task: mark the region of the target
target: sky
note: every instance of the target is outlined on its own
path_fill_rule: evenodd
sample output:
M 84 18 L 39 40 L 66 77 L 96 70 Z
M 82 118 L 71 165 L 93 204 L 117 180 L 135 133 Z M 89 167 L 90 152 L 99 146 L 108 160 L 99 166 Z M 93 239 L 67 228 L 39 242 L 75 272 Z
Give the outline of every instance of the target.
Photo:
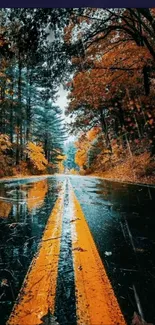
M 68 92 L 63 88 L 63 85 L 61 85 L 58 92 L 58 96 L 59 96 L 56 102 L 56 103 L 59 107 L 63 109 L 63 111 L 65 111 L 65 107 L 66 107 L 68 102 L 67 100 L 67 96 Z
M 65 116 L 65 107 L 66 107 L 68 103 L 67 96 L 69 92 L 68 92 L 64 89 L 63 85 L 60 85 L 58 93 L 57 92 L 58 97 L 56 101 L 55 102 L 56 105 L 60 107 L 63 111 L 64 119 L 66 123 L 70 122 L 70 118 L 67 116 Z M 48 41 L 52 42 L 54 39 L 54 33 L 50 27 L 49 28 L 50 24 L 49 24 L 46 28 L 46 32 L 50 33 L 49 34 L 47 38 L 48 40 Z
M 65 107 L 67 106 L 68 102 L 67 97 L 68 93 L 63 87 L 63 85 L 61 85 L 58 92 L 58 96 L 59 96 L 55 103 L 57 105 L 61 108 L 62 108 L 65 122 L 66 122 L 66 124 L 71 121 L 70 117 L 66 116 L 65 115 Z M 65 145 L 66 144 L 71 141 L 75 141 L 75 136 L 69 135 L 67 140 L 65 141 Z

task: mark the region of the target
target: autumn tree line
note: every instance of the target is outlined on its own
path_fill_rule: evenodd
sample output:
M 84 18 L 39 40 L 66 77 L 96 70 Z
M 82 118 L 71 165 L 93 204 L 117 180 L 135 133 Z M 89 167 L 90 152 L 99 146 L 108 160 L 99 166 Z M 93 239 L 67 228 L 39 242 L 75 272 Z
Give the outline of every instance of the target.
M 53 68 L 54 64 L 54 54 L 53 45 L 49 37 L 48 24 L 53 28 L 52 17 L 48 17 L 49 14 L 40 9 L 1 9 L 0 14 L 0 133 L 0 146 L 1 176 L 17 174 L 38 173 L 53 172 L 59 170 L 59 166 L 64 158 L 63 153 L 64 140 L 66 136 L 62 114 L 62 110 L 55 105 L 56 94 L 57 90 L 56 73 Z
M 59 85 L 63 84 L 69 92 L 66 113 L 71 121 L 67 127 L 70 132 L 76 135 L 77 140 L 75 141 L 76 151 L 71 149 L 69 154 L 74 152 L 75 163 L 81 173 L 91 173 L 99 169 L 103 171 L 113 168 L 126 160 L 130 161 L 129 168 L 135 170 L 135 175 L 152 175 L 154 168 L 155 140 L 154 114 L 155 96 L 154 90 L 155 78 L 155 8 L 106 9 L 90 8 L 61 8 L 43 9 L 37 8 L 35 9 L 6 9 L 1 11 L 1 31 L 0 35 L 1 63 L 0 77 L 1 81 L 1 117 L 2 135 L 7 143 L 3 143 L 4 148 L 3 153 L 4 165 L 6 165 L 5 159 L 11 159 L 9 163 L 19 167 L 23 163 L 34 165 L 30 156 L 35 155 L 36 145 L 44 157 L 43 165 L 50 164 L 54 167 L 62 158 L 62 150 L 65 134 L 61 110 L 54 105 Z M 141 167 L 136 171 L 136 165 Z
M 75 144 L 77 148 L 75 159 L 82 173 L 89 173 L 110 170 L 126 160 L 131 161 L 127 168 L 133 171 L 133 177 L 137 177 L 153 175 L 155 164 L 154 165 L 155 145 L 155 9 L 144 8 L 140 9 L 133 8 L 125 9 L 97 9 L 87 8 L 79 12 L 75 11 L 72 16 L 69 24 L 65 29 L 65 41 L 72 52 L 71 60 L 75 70 L 73 77 L 67 84 L 69 91 L 69 104 L 67 110 L 67 114 L 72 117 L 71 126 L 72 131 L 75 135 L 79 130 L 79 137 Z

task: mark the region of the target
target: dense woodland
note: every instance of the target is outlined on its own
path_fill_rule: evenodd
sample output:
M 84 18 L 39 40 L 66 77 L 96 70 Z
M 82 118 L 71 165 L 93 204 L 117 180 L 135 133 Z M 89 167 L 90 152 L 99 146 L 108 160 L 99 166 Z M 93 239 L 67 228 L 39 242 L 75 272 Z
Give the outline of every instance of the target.
M 56 77 L 54 79 L 54 53 L 52 49 L 52 43 L 48 39 L 49 32 L 46 31 L 48 24 L 48 15 L 41 10 L 29 9 L 2 9 L 1 14 L 0 39 L 0 58 L 1 62 L 0 69 L 0 117 L 1 133 L 0 140 L 1 176 L 5 175 L 28 174 L 30 173 L 34 174 L 57 171 L 61 162 L 64 158 L 63 152 L 64 142 L 66 135 L 64 123 L 61 109 L 55 105 L 57 89 Z
M 0 87 L 1 149 L 0 153 L 2 169 L 1 176 L 19 173 L 52 173 L 56 171 L 86 174 L 98 173 L 103 176 L 136 181 L 154 182 L 155 152 L 155 9 L 143 8 L 113 9 L 80 8 L 56 9 L 1 9 L 0 44 Z M 60 84 L 68 90 L 68 104 L 65 110 L 70 119 L 69 125 L 65 126 L 62 110 L 54 104 Z M 70 144 L 64 149 L 64 142 L 68 136 L 68 132 L 76 136 L 75 144 Z

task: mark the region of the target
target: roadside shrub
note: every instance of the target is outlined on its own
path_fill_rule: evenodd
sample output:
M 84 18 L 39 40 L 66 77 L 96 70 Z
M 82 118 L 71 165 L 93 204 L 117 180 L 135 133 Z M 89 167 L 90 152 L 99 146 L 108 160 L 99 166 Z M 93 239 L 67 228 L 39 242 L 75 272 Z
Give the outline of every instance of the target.
M 0 163 L 1 167 L 0 172 L 0 177 L 7 176 L 9 176 L 13 174 L 12 169 L 12 160 L 10 156 L 10 153 L 12 149 L 12 145 L 10 141 L 8 136 L 5 134 L 0 134 Z

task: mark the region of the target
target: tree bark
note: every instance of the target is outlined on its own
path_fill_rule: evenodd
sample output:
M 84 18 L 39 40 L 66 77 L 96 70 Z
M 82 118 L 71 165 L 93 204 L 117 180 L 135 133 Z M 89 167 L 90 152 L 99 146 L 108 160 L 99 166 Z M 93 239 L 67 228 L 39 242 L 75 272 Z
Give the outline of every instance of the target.
M 27 69 L 27 82 L 29 85 L 29 89 L 27 93 L 27 98 L 26 115 L 26 142 L 29 142 L 30 138 L 31 126 L 31 94 L 32 78 L 32 73 L 31 71 L 29 75 L 28 67 Z
M 22 110 L 21 103 L 21 81 L 22 65 L 20 53 L 19 52 L 18 63 L 18 101 L 17 118 L 17 133 L 16 150 L 16 165 L 20 164 L 19 163 L 20 158 L 20 154 L 22 157 L 21 150 L 20 146 L 22 146 L 22 123 L 21 118 L 22 120 L 21 108 Z
M 100 118 L 102 130 L 105 135 L 106 145 L 107 149 L 109 149 L 112 154 L 112 149 L 110 140 L 108 132 L 107 123 L 106 123 L 103 111 L 103 108 L 101 108 L 100 111 Z

